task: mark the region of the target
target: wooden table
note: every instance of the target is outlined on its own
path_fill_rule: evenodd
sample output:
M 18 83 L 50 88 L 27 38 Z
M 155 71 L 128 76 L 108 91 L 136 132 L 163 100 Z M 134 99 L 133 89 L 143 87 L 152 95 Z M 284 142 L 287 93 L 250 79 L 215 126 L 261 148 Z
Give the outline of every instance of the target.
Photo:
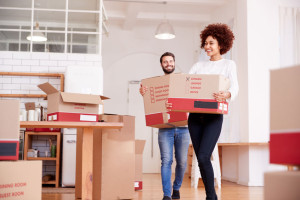
M 95 199 L 93 191 L 94 190 L 93 183 L 93 175 L 93 166 L 94 162 L 93 157 L 94 148 L 93 143 L 94 132 L 97 135 L 102 133 L 96 130 L 103 129 L 119 129 L 123 127 L 124 123 L 114 122 L 61 122 L 39 121 L 20 121 L 20 128 L 77 128 L 78 132 L 82 133 L 82 144 L 77 144 L 77 153 L 78 151 L 78 146 L 80 146 L 80 151 L 82 148 L 81 157 L 81 169 L 76 169 L 76 181 L 78 176 L 82 177 L 81 179 L 81 183 L 76 183 L 75 192 L 79 196 L 83 199 L 88 199 L 90 200 Z M 100 184 L 97 184 L 97 190 L 101 189 L 101 178 L 100 180 Z M 97 171 L 101 173 L 101 164 Z M 101 153 L 97 156 L 101 157 Z

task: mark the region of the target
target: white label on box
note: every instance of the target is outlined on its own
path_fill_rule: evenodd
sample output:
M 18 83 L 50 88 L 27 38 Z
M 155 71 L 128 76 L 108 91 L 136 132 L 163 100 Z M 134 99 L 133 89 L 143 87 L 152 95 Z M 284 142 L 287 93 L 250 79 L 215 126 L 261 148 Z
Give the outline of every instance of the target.
M 52 120 L 55 121 L 57 120 L 57 115 L 52 115 Z
M 52 116 L 48 116 L 48 121 L 52 121 Z
M 138 189 L 139 185 L 139 182 L 135 182 L 134 188 L 135 187 L 137 187 Z
M 223 103 L 220 103 L 219 106 L 219 110 L 223 110 Z
M 224 110 L 227 111 L 228 109 L 228 108 L 227 104 L 224 104 Z
M 94 115 L 80 115 L 80 121 L 96 121 L 96 116 Z

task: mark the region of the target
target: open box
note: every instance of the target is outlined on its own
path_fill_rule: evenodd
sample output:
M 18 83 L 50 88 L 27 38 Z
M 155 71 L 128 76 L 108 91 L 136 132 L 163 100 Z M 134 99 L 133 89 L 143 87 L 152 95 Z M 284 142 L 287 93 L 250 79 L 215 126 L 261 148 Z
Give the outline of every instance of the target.
M 47 95 L 48 102 L 47 121 L 77 121 L 94 122 L 98 122 L 99 104 L 103 105 L 103 100 L 108 99 L 107 97 L 96 95 L 84 94 L 74 93 L 60 92 L 53 86 L 49 82 L 42 84 L 38 85 L 39 88 L 44 91 Z

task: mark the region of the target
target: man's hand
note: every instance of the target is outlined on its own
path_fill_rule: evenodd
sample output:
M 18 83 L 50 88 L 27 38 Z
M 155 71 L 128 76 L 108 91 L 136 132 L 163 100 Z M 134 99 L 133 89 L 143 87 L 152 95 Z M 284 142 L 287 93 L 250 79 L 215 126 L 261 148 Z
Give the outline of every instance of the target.
M 141 95 L 144 96 L 144 94 L 148 91 L 148 87 L 144 86 L 143 87 L 141 83 L 140 85 L 140 89 L 139 90 Z
M 213 93 L 213 95 L 214 97 L 217 102 L 222 102 L 227 101 L 225 100 L 231 97 L 231 93 L 227 91 L 221 91 L 218 93 Z

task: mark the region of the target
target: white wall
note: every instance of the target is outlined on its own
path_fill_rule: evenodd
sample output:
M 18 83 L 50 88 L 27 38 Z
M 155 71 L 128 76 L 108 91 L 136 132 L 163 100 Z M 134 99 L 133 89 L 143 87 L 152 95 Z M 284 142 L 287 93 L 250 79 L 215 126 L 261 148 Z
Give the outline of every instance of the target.
M 105 112 L 110 113 L 128 114 L 127 106 L 128 90 L 128 81 L 135 80 L 139 80 L 150 77 L 163 75 L 159 60 L 161 54 L 167 51 L 171 52 L 175 54 L 176 72 L 180 72 L 187 73 L 198 57 L 200 43 L 199 34 L 202 27 L 196 26 L 181 26 L 173 24 L 176 34 L 176 38 L 172 40 L 159 40 L 154 38 L 154 34 L 157 24 L 140 25 L 132 30 L 123 30 L 121 25 L 112 23 L 109 26 L 110 32 L 109 37 L 103 37 L 103 58 L 104 80 L 104 95 L 109 97 L 112 99 L 105 102 Z
M 66 69 L 66 66 L 97 66 L 101 67 L 101 58 L 99 55 L 87 54 L 72 54 L 50 53 L 40 53 L 18 52 L 8 52 L 2 51 L 0 54 L 0 72 L 12 72 L 55 73 L 64 73 Z M 58 78 L 45 77 L 23 76 L 0 76 L 0 94 L 46 94 L 38 88 L 37 85 L 45 82 L 49 82 L 54 85 L 58 89 L 60 89 L 60 79 Z M 18 98 L 21 103 L 20 108 L 25 109 L 24 102 L 36 102 L 36 105 L 42 105 L 43 107 L 47 107 L 47 102 L 42 98 Z
M 233 17 L 235 40 L 232 56 L 237 65 L 238 77 L 240 88 L 238 99 L 235 101 L 238 103 L 233 106 L 239 114 L 234 113 L 231 121 L 231 125 L 237 124 L 238 129 L 231 129 L 239 132 L 240 138 L 240 142 L 269 142 L 269 70 L 279 66 L 279 18 L 278 14 L 279 8 L 279 0 L 239 0 L 230 2 L 230 4 L 215 11 L 212 18 L 213 22 L 229 23 Z M 223 148 L 223 172 L 222 177 L 228 180 L 235 181 L 241 184 L 252 186 L 258 186 L 263 185 L 263 173 L 268 170 L 276 169 L 281 169 L 285 167 L 274 166 L 269 164 L 269 156 L 268 145 L 260 146 Z M 233 168 L 233 163 L 238 164 Z M 290 0 L 287 1 L 290 3 L 295 3 Z

